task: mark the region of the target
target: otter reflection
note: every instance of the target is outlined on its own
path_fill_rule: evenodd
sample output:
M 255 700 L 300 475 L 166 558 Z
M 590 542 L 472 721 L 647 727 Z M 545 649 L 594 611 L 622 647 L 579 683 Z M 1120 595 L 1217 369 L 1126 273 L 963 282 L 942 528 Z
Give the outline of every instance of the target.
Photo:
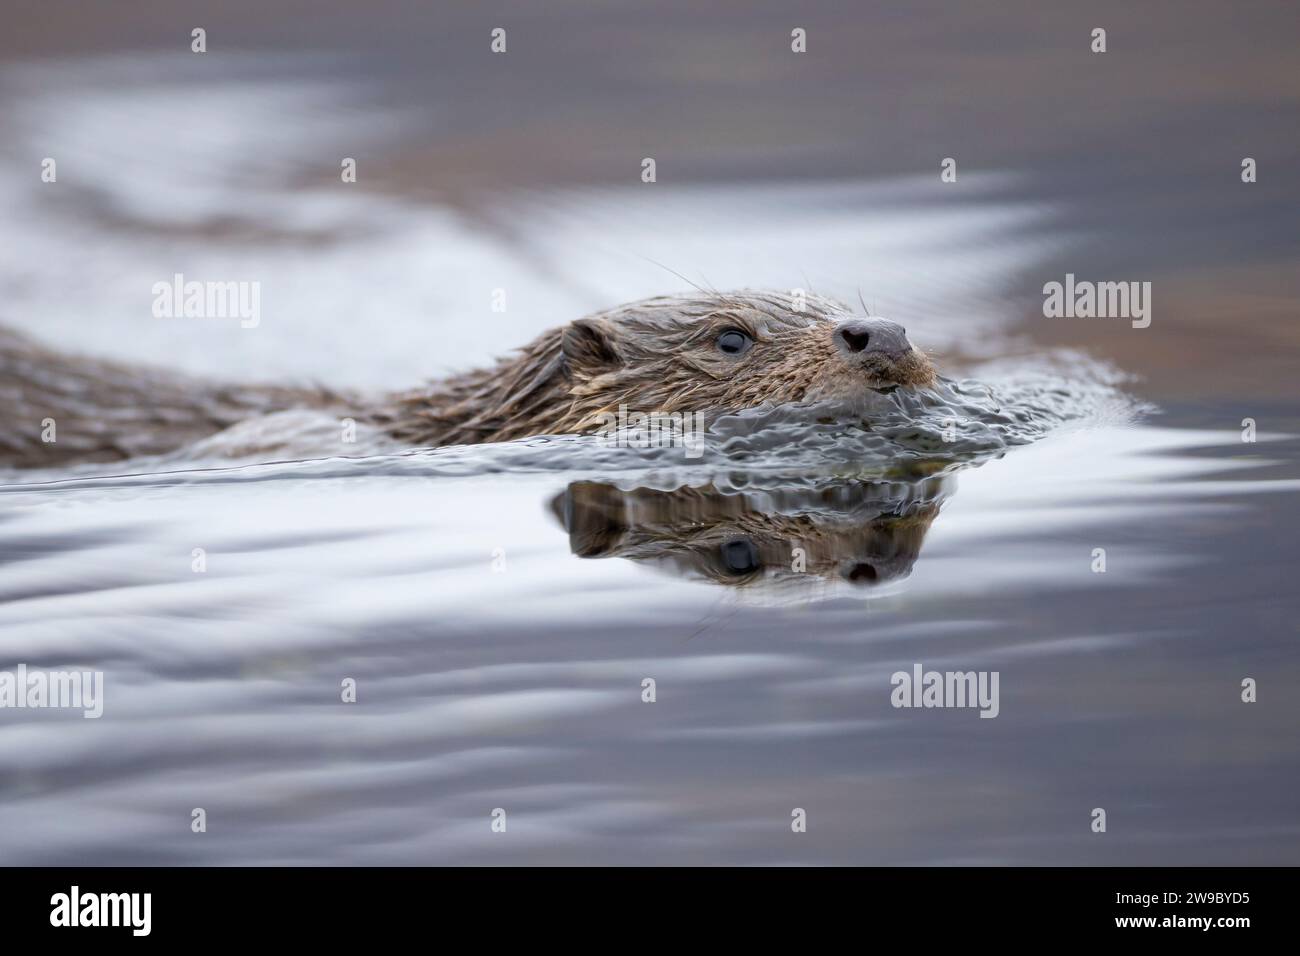
M 682 576 L 707 579 L 733 586 L 792 580 L 835 581 L 866 588 L 908 577 L 919 555 L 925 535 L 951 489 L 948 478 L 932 478 L 913 483 L 838 482 L 807 488 L 722 491 L 710 485 L 665 491 L 642 488 L 626 491 L 611 484 L 586 481 L 573 483 L 551 502 L 552 510 L 569 534 L 571 552 L 583 558 L 619 557 L 656 564 Z

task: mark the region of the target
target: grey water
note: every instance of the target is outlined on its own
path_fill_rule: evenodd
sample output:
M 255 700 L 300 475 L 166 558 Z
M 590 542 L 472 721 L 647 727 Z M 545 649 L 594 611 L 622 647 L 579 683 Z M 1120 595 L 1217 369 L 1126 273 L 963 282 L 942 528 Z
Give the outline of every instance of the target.
M 559 173 L 546 165 L 556 145 L 528 128 L 449 130 L 468 107 L 441 94 L 413 95 L 424 53 L 393 38 L 390 66 L 343 55 L 347 32 L 312 39 L 329 53 L 246 49 L 222 62 L 135 48 L 125 25 L 102 28 L 104 50 L 0 58 L 1 321 L 62 349 L 237 381 L 314 381 L 375 392 L 485 362 L 552 325 L 628 299 L 701 285 L 811 287 L 901 321 L 946 375 L 932 392 L 870 397 L 861 407 L 761 409 L 713 422 L 702 456 L 567 435 L 444 450 L 312 445 L 265 457 L 221 436 L 164 458 L 0 474 L 0 668 L 102 671 L 104 711 L 0 708 L 0 864 L 1294 864 L 1300 857 L 1296 596 L 1300 414 L 1295 395 L 1295 239 L 1278 210 L 1295 209 L 1295 185 L 1260 182 L 1267 201 L 1216 185 L 1204 152 L 1085 155 L 1086 122 L 1042 115 L 1056 82 L 1009 97 L 1016 120 L 1047 131 L 1025 165 L 987 133 L 987 168 L 962 166 L 960 199 L 941 192 L 938 176 L 892 167 L 842 127 L 746 166 L 768 118 L 735 112 L 733 139 L 678 157 L 691 176 L 650 193 L 590 173 L 608 155 L 576 119 L 584 107 L 631 143 L 612 106 L 584 80 L 545 116 L 587 148 Z M 1064 273 L 1156 281 L 1153 326 L 1044 320 L 1039 288 Z M 263 283 L 263 322 L 152 318 L 149 288 L 176 273 Z M 999 673 L 999 712 L 893 707 L 891 676 L 922 668 Z M 1239 124 L 1169 56 L 1119 114 L 1105 114 L 1120 141 L 1170 101 Z M 1220 30 L 1229 54 L 1276 63 L 1272 41 L 1244 45 L 1201 9 L 1179 15 L 1171 44 L 1194 51 Z M 630 59 L 629 99 L 685 79 L 650 56 Z M 638 121 L 704 136 L 700 101 Z M 358 188 L 337 188 L 337 159 L 368 143 Z M 511 93 L 510 115 L 525 113 L 530 94 L 493 75 L 475 96 Z M 1200 142 L 1205 127 L 1172 110 L 1165 142 Z M 59 155 L 59 191 L 28 174 L 31 156 Z M 703 67 L 688 77 L 724 105 L 733 87 Z M 1256 141 L 1294 158 L 1295 143 L 1264 122 Z M 902 13 L 884 31 L 913 43 L 926 30 Z M 766 90 L 764 64 L 718 54 Z M 661 28 L 670 47 L 688 19 L 678 10 Z M 827 103 L 858 103 L 852 89 L 829 84 Z M 1006 49 L 1007 63 L 1036 63 L 1029 47 Z

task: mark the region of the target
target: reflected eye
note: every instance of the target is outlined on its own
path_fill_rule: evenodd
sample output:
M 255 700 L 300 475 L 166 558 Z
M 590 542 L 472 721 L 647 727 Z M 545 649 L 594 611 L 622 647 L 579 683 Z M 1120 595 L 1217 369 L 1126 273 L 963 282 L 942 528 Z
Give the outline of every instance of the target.
M 716 347 L 722 352 L 729 355 L 740 355 L 747 351 L 753 344 L 753 339 L 745 332 L 735 329 L 729 329 L 721 332 L 716 340 Z
M 752 542 L 746 539 L 737 539 L 723 544 L 721 548 L 721 555 L 723 564 L 728 571 L 737 575 L 749 574 L 760 567 L 757 551 Z

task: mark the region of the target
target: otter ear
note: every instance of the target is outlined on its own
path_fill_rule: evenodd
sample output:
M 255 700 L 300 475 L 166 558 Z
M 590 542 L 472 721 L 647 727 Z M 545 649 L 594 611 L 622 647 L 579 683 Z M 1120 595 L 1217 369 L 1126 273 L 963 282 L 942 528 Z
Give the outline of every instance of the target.
M 562 337 L 562 351 L 571 366 L 595 374 L 610 370 L 623 364 L 617 345 L 617 334 L 613 323 L 601 318 L 584 318 L 573 321 L 565 327 Z

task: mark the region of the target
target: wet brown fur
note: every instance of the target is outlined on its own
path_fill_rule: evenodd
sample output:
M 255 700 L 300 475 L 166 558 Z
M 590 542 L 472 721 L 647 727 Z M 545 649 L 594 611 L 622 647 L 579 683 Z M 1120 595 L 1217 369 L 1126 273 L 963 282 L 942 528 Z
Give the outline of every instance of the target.
M 155 368 L 80 357 L 51 350 L 22 335 L 0 327 L 0 467 L 48 467 L 88 462 L 110 462 L 170 452 L 252 417 L 290 408 L 348 408 L 349 398 L 327 389 L 271 386 L 225 386 Z M 45 441 L 47 419 L 53 422 L 53 441 Z

